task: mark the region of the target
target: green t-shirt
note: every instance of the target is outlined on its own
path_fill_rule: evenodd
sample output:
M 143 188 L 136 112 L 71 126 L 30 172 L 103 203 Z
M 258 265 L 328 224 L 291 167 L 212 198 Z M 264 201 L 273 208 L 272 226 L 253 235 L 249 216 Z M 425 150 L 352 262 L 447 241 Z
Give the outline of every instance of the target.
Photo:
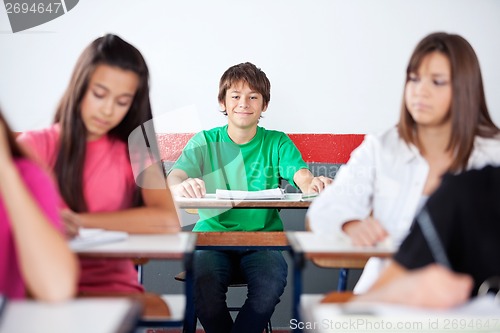
M 299 151 L 289 137 L 283 132 L 268 130 L 258 126 L 256 136 L 250 142 L 240 145 L 236 144 L 228 137 L 227 125 L 198 133 L 188 142 L 181 155 L 172 168 L 184 170 L 190 178 L 201 178 L 205 182 L 207 193 L 215 193 L 216 189 L 244 190 L 252 191 L 278 188 L 282 177 L 295 186 L 293 179 L 296 172 L 303 168 L 308 168 Z M 282 231 L 283 227 L 278 211 L 274 209 L 199 209 L 200 218 L 193 231 Z

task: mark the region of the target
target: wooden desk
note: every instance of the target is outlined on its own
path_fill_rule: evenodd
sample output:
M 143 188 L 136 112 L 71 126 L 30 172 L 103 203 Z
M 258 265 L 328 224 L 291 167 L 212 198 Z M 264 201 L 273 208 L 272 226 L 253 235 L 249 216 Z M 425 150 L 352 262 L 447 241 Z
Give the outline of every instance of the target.
M 294 262 L 294 276 L 293 281 L 294 285 L 293 306 L 293 315 L 294 319 L 300 320 L 300 300 L 302 292 L 302 270 L 305 264 L 305 259 L 320 259 L 324 261 L 331 260 L 337 262 L 358 261 L 363 262 L 372 257 L 390 258 L 396 250 L 396 248 L 388 245 L 371 247 L 357 247 L 352 245 L 349 240 L 324 236 L 309 232 L 287 232 L 286 234 L 293 254 Z M 347 281 L 339 281 L 339 284 L 345 284 Z M 300 332 L 299 329 L 294 331 Z M 343 276 L 344 280 L 347 277 Z
M 334 260 L 339 259 L 354 259 L 366 260 L 372 257 L 376 257 L 387 258 L 392 256 L 396 250 L 396 248 L 388 245 L 380 245 L 372 247 L 363 247 L 353 246 L 348 240 L 344 239 L 323 236 L 310 232 L 287 232 L 287 237 L 294 252 L 301 253 L 308 259 L 330 259 Z
M 241 232 L 197 232 L 198 235 L 196 245 L 196 249 L 213 250 L 266 250 L 291 251 L 285 232 L 267 232 L 263 231 L 251 232 Z M 200 199 L 182 198 L 177 197 L 175 200 L 178 207 L 182 209 L 190 209 L 195 208 L 199 209 L 208 208 L 216 208 L 229 209 L 234 208 L 245 209 L 260 208 L 303 209 L 307 209 L 312 201 L 300 201 L 296 199 L 291 200 L 247 200 L 241 201 L 233 200 L 218 200 L 214 198 L 204 198 Z
M 29 300 L 9 301 L 0 320 L 0 333 L 24 332 L 77 333 L 118 333 L 133 332 L 141 313 L 141 307 L 138 303 L 128 299 L 119 298 L 119 299 L 88 298 L 84 299 L 78 299 L 58 304 L 51 304 Z
M 197 236 L 196 249 L 234 249 L 238 250 L 253 249 L 253 250 L 260 249 L 287 250 L 289 249 L 288 239 L 287 238 L 285 232 L 270 232 L 258 231 L 256 232 L 196 232 Z
M 183 260 L 186 273 L 186 282 L 185 286 L 186 306 L 184 315 L 185 319 L 194 317 L 192 270 L 192 254 L 195 246 L 197 234 L 189 232 L 181 232 L 173 234 L 160 234 L 142 235 L 132 234 L 124 241 L 98 245 L 75 251 L 81 258 L 113 258 L 142 259 Z M 184 325 L 184 331 L 190 333 L 196 330 L 195 324 L 190 320 L 177 321 L 173 320 L 140 320 L 138 325 L 149 327 L 161 327 L 180 326 Z

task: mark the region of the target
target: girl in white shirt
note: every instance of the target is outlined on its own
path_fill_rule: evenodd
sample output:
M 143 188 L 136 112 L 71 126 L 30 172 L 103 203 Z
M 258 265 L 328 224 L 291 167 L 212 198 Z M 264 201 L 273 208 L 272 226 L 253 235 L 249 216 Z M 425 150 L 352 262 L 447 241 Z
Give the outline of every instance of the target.
M 412 221 L 425 200 L 439 185 L 443 174 L 447 172 L 455 173 L 474 168 L 481 168 L 487 164 L 500 165 L 500 131 L 491 119 L 486 104 L 478 59 L 471 45 L 461 36 L 444 33 L 435 33 L 426 37 L 418 44 L 411 57 L 407 69 L 404 97 L 399 123 L 380 135 L 367 135 L 364 141 L 352 154 L 349 162 L 339 170 L 332 185 L 326 188 L 313 203 L 306 214 L 312 231 L 325 234 L 347 235 L 356 246 L 374 245 L 389 238 L 398 246 L 408 233 Z M 359 293 L 365 292 L 374 282 L 384 265 L 384 261 L 373 258 L 368 262 L 354 292 Z

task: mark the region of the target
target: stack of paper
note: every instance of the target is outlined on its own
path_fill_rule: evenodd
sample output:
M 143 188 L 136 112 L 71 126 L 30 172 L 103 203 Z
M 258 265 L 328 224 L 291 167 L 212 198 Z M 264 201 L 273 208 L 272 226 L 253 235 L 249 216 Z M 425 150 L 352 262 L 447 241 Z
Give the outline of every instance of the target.
M 312 193 L 302 193 L 301 196 L 301 200 L 304 201 L 311 201 L 319 195 L 319 193 L 314 192 Z
M 279 188 L 274 189 L 265 190 L 257 191 L 246 191 L 230 190 L 226 190 L 216 189 L 216 199 L 237 200 L 265 200 L 282 199 L 285 197 L 284 190 Z
M 128 233 L 120 231 L 111 231 L 102 229 L 98 229 L 81 228 L 79 231 L 79 235 L 72 239 L 69 243 L 71 250 L 78 250 L 86 248 L 91 246 L 108 243 L 120 241 L 124 240 L 128 238 Z

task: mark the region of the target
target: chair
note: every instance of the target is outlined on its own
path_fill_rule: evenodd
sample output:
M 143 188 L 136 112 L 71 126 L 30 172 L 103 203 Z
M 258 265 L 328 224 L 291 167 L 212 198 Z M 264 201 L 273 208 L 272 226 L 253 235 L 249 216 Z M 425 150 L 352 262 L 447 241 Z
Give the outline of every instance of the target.
M 235 278 L 233 282 L 232 280 L 229 286 L 230 287 L 247 287 L 247 283 L 243 280 L 238 278 Z M 178 273 L 174 278 L 174 279 L 178 281 L 185 282 L 186 278 L 185 275 L 185 271 Z M 269 320 L 265 328 L 265 332 L 268 333 L 272 333 L 272 329 L 271 320 Z M 228 310 L 232 312 L 236 312 L 240 311 L 241 307 L 228 307 Z M 195 327 L 198 319 L 195 314 L 193 319 L 194 323 Z
M 159 295 L 152 293 L 148 292 L 142 293 L 129 293 L 111 292 L 107 293 L 101 292 L 79 292 L 78 297 L 80 298 L 84 298 L 88 297 L 97 298 L 101 297 L 105 298 L 112 297 L 110 298 L 119 297 L 128 298 L 136 301 L 141 304 L 143 309 L 142 320 L 166 320 L 170 319 L 171 315 L 170 309 L 163 299 Z
M 345 292 L 347 288 L 347 281 L 348 277 L 349 269 L 363 269 L 368 259 L 320 259 L 316 258 L 311 261 L 317 266 L 323 268 L 339 268 L 339 278 L 337 288 L 337 292 Z
M 349 301 L 354 296 L 353 292 L 349 291 L 345 291 L 347 292 L 332 292 L 325 294 L 325 296 L 321 299 L 321 303 L 345 303 Z
M 142 321 L 153 320 L 168 320 L 171 316 L 170 310 L 168 306 L 161 296 L 154 293 L 146 292 L 144 294 L 132 295 L 128 295 L 128 296 L 137 300 L 142 303 L 144 310 L 142 318 Z M 138 282 L 143 285 L 143 266 L 149 262 L 149 259 L 143 258 L 136 258 L 132 260 L 137 271 L 138 275 Z
M 138 275 L 138 282 L 141 284 L 143 284 L 143 265 L 147 264 L 149 261 L 149 259 L 145 258 L 136 258 L 132 260 L 137 271 Z

